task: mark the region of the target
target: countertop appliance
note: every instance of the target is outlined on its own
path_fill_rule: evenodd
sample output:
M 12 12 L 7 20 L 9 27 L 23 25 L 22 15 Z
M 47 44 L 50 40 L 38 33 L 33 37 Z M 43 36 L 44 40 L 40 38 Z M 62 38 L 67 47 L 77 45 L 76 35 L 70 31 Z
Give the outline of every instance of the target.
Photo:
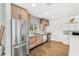
M 72 32 L 72 35 L 77 35 L 78 37 L 79 33 L 79 32 Z

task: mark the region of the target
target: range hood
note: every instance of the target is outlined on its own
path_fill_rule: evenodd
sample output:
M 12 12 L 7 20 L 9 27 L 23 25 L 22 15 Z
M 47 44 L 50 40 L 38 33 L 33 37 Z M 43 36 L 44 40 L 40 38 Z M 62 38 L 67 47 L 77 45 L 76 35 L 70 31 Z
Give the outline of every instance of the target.
M 67 23 L 70 24 L 79 23 L 79 19 L 74 17 L 72 17 L 72 19 L 71 17 Z

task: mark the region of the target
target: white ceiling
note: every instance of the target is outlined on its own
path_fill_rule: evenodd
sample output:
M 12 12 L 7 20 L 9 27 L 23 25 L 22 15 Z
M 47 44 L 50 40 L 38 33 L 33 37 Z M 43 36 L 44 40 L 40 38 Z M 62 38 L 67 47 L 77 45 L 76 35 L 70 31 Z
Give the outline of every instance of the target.
M 33 3 L 18 3 L 15 5 L 18 5 L 27 9 L 31 15 L 32 13 L 32 15 L 40 18 L 43 17 L 48 19 L 57 18 L 70 17 L 72 16 L 79 15 L 79 4 L 77 3 L 53 3 L 48 5 L 45 3 L 36 3 L 36 5 Z M 32 7 L 32 5 L 33 5 L 33 6 Z

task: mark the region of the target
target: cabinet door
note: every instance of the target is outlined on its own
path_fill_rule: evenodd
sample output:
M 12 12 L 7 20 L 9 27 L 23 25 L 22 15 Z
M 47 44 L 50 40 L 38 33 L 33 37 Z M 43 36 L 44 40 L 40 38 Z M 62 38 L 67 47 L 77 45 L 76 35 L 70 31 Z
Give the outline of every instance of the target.
M 45 20 L 45 26 L 48 26 L 49 25 L 49 21 L 47 20 Z
M 43 42 L 46 42 L 47 40 L 47 34 L 43 35 L 42 36 Z
M 63 44 L 69 45 L 70 37 L 69 35 L 64 35 L 63 34 L 62 39 Z M 64 39 L 64 40 L 63 41 L 63 39 Z
M 32 37 L 30 37 L 29 40 L 29 49 L 33 48 L 34 46 L 35 48 L 36 40 L 36 36 Z
M 30 37 L 29 40 L 29 44 L 31 44 L 35 42 L 36 41 L 36 37 Z
M 21 8 L 17 7 L 16 8 L 16 16 L 17 14 L 16 18 L 20 20 L 21 18 Z
M 79 56 L 79 38 L 78 40 L 79 36 L 71 36 L 70 39 L 70 45 L 69 52 L 69 56 Z
M 28 18 L 28 14 L 26 10 L 22 9 L 21 10 L 21 18 L 22 20 L 26 20 L 27 22 Z
M 29 13 L 28 15 L 28 21 L 32 20 L 31 19 L 31 15 Z
M 11 17 L 16 19 L 16 9 L 17 7 L 13 5 L 11 5 Z
M 36 38 L 36 45 L 42 44 L 41 43 L 40 35 L 37 35 Z
M 14 5 L 11 5 L 11 14 L 12 18 L 16 19 L 20 19 L 21 17 L 21 8 L 18 7 Z

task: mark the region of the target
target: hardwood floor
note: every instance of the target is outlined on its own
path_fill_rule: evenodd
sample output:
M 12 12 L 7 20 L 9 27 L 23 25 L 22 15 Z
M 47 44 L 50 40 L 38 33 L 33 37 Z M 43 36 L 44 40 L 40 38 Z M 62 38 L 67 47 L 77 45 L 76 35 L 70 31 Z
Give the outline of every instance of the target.
M 61 43 L 62 42 L 58 42 L 50 40 L 50 41 L 47 42 L 31 50 L 30 51 L 31 56 L 67 56 L 68 54 L 69 46 Z

